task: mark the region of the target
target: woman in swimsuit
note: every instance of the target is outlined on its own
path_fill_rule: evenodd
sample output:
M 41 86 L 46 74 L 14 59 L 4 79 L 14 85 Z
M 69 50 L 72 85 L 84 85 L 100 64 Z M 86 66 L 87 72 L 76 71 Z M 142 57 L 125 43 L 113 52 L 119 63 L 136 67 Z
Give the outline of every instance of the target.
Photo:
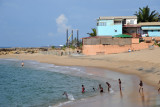
M 143 83 L 140 79 L 139 87 L 140 85 L 139 91 L 139 93 L 141 89 L 143 93 Z

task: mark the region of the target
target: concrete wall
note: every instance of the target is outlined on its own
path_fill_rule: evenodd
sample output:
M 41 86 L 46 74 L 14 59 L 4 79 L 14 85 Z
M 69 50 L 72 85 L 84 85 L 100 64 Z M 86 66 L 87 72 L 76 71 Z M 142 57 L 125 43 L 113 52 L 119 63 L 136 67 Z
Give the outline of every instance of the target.
M 112 36 L 120 34 L 122 34 L 122 23 L 118 25 L 114 25 L 114 20 L 99 20 L 98 23 L 106 23 L 105 26 L 99 26 L 98 24 L 97 29 L 97 35 L 100 36 Z
M 147 48 L 149 48 L 150 45 L 153 45 L 153 43 L 144 43 L 143 41 L 143 43 L 128 45 L 121 46 L 117 45 L 84 45 L 82 49 L 82 53 L 86 55 L 100 55 L 111 54 L 115 53 L 128 52 L 129 49 L 133 50 L 136 51 L 134 50 L 139 50 Z
M 120 46 L 125 45 L 131 45 L 132 43 L 132 38 L 86 38 L 88 39 L 83 39 L 83 45 L 97 45 L 101 44 L 106 45 L 122 45 Z

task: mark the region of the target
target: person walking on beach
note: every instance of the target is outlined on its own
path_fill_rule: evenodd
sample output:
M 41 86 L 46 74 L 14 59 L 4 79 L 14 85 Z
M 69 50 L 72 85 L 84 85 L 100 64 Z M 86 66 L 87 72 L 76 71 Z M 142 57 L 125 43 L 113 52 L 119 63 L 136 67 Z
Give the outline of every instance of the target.
M 159 87 L 158 92 L 160 92 L 160 81 L 159 79 L 158 85 Z
M 120 92 L 121 90 L 121 82 L 120 78 L 118 80 L 119 84 Z
M 142 90 L 143 93 L 143 83 L 140 79 L 139 87 L 140 85 L 139 92 Z
M 108 87 L 108 93 L 110 90 L 111 86 L 107 81 L 106 83 Z
M 82 85 L 82 93 L 86 92 L 85 91 L 84 85 Z
M 103 86 L 102 88 L 101 84 L 99 84 L 100 93 L 103 93 Z

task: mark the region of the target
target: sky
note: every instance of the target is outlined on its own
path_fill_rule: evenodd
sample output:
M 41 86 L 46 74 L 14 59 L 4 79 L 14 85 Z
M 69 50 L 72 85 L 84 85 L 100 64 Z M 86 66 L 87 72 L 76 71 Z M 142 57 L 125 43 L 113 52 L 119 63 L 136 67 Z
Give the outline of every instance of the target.
M 34 47 L 49 46 L 53 46 L 64 45 L 66 42 L 66 29 L 69 28 L 69 36 L 71 33 L 72 28 L 73 30 L 73 36 L 76 37 L 76 30 L 79 29 L 79 38 L 86 37 L 90 36 L 86 33 L 92 32 L 90 28 L 96 28 L 96 20 L 101 16 L 132 16 L 140 7 L 142 8 L 148 5 L 151 10 L 155 10 L 160 13 L 160 0 L 0 0 L 0 47 Z

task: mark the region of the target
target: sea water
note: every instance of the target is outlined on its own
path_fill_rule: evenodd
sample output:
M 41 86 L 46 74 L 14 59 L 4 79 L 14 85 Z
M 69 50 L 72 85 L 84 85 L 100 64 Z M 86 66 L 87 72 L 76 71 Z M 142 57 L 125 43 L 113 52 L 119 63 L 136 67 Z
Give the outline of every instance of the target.
M 89 97 L 94 96 L 98 93 L 94 92 L 93 92 L 92 88 L 99 85 L 97 84 L 101 83 L 101 81 L 90 78 L 89 78 L 85 75 L 91 75 L 84 72 L 84 69 L 76 67 L 58 66 L 56 66 L 52 64 L 41 63 L 34 61 L 23 61 L 24 63 L 24 67 L 21 67 L 22 60 L 10 59 L 0 59 L 0 107 L 31 107 L 29 106 L 36 107 L 43 107 L 56 106 L 67 103 L 77 100 Z M 85 87 L 86 91 L 85 95 L 81 93 L 81 87 L 82 83 Z M 68 95 L 68 99 L 64 96 L 62 94 L 66 91 Z

